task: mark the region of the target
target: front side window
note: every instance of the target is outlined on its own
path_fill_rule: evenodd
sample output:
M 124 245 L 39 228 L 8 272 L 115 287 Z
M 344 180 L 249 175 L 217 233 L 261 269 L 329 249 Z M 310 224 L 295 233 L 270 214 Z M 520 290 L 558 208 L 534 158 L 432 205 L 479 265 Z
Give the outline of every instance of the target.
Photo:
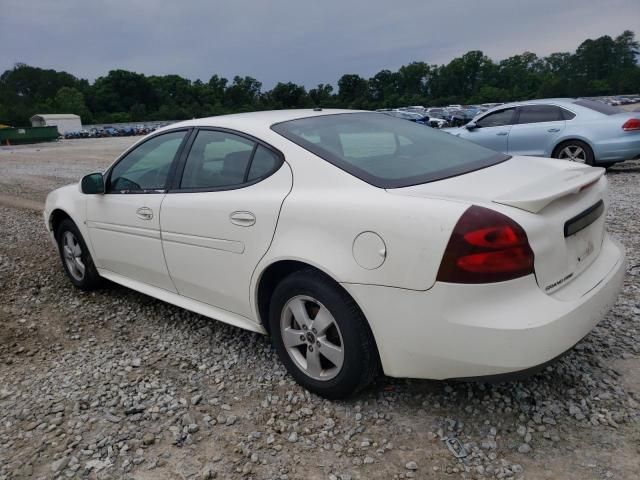
M 383 188 L 397 188 L 437 180 L 483 168 L 504 161 L 510 157 L 438 130 L 380 113 L 371 112 L 325 115 L 288 121 L 273 125 L 272 130 L 349 173 L 373 185 Z
M 241 184 L 245 182 L 245 177 L 252 155 L 255 143 L 244 138 L 230 133 L 217 131 L 203 130 L 199 131 L 188 155 L 180 187 L 184 189 L 212 189 L 232 186 Z
M 515 109 L 513 108 L 510 108 L 498 111 L 489 114 L 483 117 L 475 123 L 477 126 L 483 128 L 500 126 L 511 125 Z
M 547 122 L 564 120 L 561 109 L 558 107 L 551 105 L 528 105 L 520 107 L 518 124 L 523 124 Z
M 186 134 L 185 130 L 158 135 L 145 142 L 130 152 L 115 165 L 111 171 L 109 179 L 107 191 L 122 193 L 163 191 L 166 187 L 170 168 Z

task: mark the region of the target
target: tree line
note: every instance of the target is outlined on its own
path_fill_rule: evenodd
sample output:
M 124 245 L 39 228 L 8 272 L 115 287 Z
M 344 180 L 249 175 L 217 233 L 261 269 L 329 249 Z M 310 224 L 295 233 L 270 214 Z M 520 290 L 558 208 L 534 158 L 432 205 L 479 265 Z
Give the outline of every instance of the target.
M 639 43 L 630 30 L 616 37 L 605 36 L 586 40 L 573 52 L 553 53 L 543 58 L 529 51 L 497 62 L 476 50 L 470 51 L 444 65 L 436 65 L 418 61 L 400 67 L 397 71 L 383 70 L 368 79 L 356 74 L 345 74 L 337 80 L 337 91 L 331 84 L 320 84 L 308 90 L 303 86 L 290 82 L 276 84 L 270 91 L 263 91 L 261 82 L 250 76 L 235 76 L 232 81 L 214 74 L 207 82 L 199 80 L 192 81 L 178 75 L 150 76 L 126 70 L 113 70 L 91 83 L 66 72 L 18 64 L 0 75 L 0 123 L 18 126 L 29 125 L 29 118 L 36 113 L 74 113 L 81 116 L 83 123 L 142 122 L 146 120 L 176 120 L 246 111 L 284 108 L 329 107 L 370 109 L 414 105 L 469 104 L 520 100 L 534 98 L 592 96 L 630 93 L 637 94 L 640 90 Z

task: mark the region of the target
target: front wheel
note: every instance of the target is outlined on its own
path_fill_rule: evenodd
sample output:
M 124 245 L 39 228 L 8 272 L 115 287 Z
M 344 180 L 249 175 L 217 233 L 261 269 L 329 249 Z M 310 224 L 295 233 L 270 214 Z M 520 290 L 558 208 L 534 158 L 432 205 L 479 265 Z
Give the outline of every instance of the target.
M 275 288 L 270 307 L 270 327 L 274 346 L 286 368 L 299 384 L 317 394 L 331 399 L 343 398 L 363 388 L 371 382 L 377 373 L 379 361 L 373 337 L 363 314 L 350 296 L 337 284 L 322 273 L 312 270 L 302 270 L 287 277 Z
M 66 273 L 73 284 L 80 289 L 87 291 L 98 288 L 101 284 L 102 280 L 97 271 L 85 242 L 79 230 L 73 221 L 69 219 L 64 219 L 57 228 L 56 235 L 60 256 Z
M 593 166 L 595 162 L 594 153 L 590 146 L 584 142 L 577 140 L 571 140 L 559 144 L 554 150 L 552 156 L 556 158 L 568 160 Z

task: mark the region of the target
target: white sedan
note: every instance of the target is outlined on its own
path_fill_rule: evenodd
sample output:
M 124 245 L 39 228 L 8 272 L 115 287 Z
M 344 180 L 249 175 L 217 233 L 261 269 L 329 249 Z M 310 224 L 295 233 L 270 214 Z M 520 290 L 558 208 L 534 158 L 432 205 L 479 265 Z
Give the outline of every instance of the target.
M 84 290 L 94 289 L 104 278 L 184 308 L 248 330 L 271 335 L 276 350 L 292 376 L 307 389 L 330 398 L 341 398 L 368 384 L 381 369 L 388 376 L 439 379 L 500 375 L 540 366 L 562 354 L 588 334 L 616 299 L 624 276 L 625 250 L 605 232 L 607 181 L 603 169 L 567 162 L 505 155 L 439 131 L 379 113 L 316 109 L 249 113 L 186 121 L 158 130 L 131 147 L 104 172 L 85 176 L 80 183 L 52 191 L 46 200 L 45 221 L 71 283 Z

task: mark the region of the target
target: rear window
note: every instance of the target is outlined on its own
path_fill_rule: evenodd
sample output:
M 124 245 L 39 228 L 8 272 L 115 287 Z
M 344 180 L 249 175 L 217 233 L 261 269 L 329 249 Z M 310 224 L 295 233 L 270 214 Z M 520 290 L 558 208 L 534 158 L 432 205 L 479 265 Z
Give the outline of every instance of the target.
M 423 125 L 382 114 L 372 112 L 326 115 L 283 122 L 272 126 L 274 131 L 318 156 L 370 184 L 383 188 L 398 188 L 442 179 L 466 173 L 502 162 L 510 157 L 459 138 L 448 133 L 439 131 Z
M 624 112 L 624 110 L 618 108 L 607 104 L 602 102 L 592 100 L 584 99 L 579 99 L 573 102 L 575 104 L 595 111 L 607 115 L 612 115 Z

